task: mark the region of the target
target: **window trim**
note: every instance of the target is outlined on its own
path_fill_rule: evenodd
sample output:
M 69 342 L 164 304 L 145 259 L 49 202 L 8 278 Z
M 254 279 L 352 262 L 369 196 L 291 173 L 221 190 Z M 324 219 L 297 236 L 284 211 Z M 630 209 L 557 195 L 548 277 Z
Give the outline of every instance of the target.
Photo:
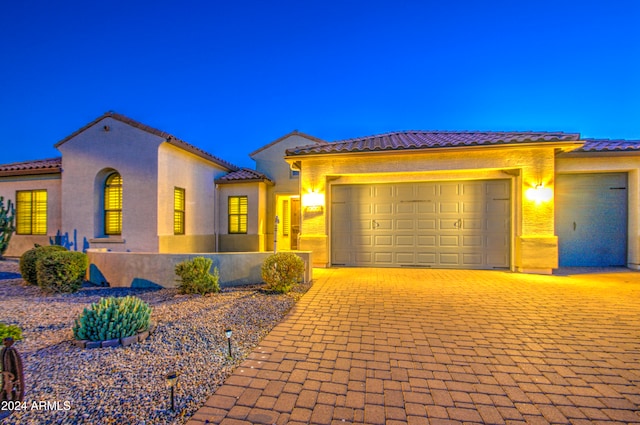
M 173 223 L 174 235 L 184 235 L 186 232 L 186 189 L 178 187 L 174 187 L 174 206 Z M 179 199 L 181 199 L 181 205 L 177 204 Z M 177 194 L 181 194 L 181 197 L 176 196 Z
M 228 234 L 248 234 L 248 195 L 234 195 L 232 196 L 228 196 Z M 237 213 L 232 213 L 232 202 L 237 200 Z M 236 221 L 237 225 L 232 229 L 232 221 Z M 231 218 L 237 218 L 237 221 Z M 242 218 L 244 218 L 244 222 L 243 224 Z M 244 223 L 244 229 L 242 228 Z
M 47 235 L 48 231 L 48 194 L 47 189 L 35 189 L 31 190 L 16 190 L 16 203 L 15 207 L 16 215 L 15 224 L 16 228 L 15 232 L 19 235 Z M 28 231 L 23 231 L 21 220 L 21 216 L 25 213 L 21 210 L 24 202 L 29 202 L 29 208 Z M 20 201 L 20 194 L 24 194 L 29 193 L 32 198 L 28 201 Z M 36 199 L 35 194 L 44 194 L 44 201 Z M 38 211 L 38 206 L 42 207 L 42 203 L 44 206 L 43 211 Z M 44 222 L 39 222 L 40 219 Z
M 109 236 L 118 236 L 122 234 L 123 208 L 123 180 L 121 174 L 116 171 L 114 171 L 107 176 L 105 180 L 103 194 L 103 227 L 104 235 Z M 119 187 L 119 193 L 115 193 L 119 196 L 119 208 L 109 208 L 107 200 L 110 195 L 109 189 Z M 119 222 L 116 229 L 109 228 L 109 224 L 108 215 L 115 214 L 116 216 L 116 222 Z M 120 179 L 120 183 L 111 184 L 111 180 L 116 178 Z

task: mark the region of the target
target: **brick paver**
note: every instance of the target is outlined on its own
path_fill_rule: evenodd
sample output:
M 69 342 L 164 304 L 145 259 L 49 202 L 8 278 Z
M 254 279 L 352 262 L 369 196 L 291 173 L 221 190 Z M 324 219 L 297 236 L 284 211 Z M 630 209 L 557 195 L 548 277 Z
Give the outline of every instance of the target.
M 494 271 L 342 268 L 314 270 L 314 285 L 298 304 L 192 418 L 187 424 L 298 424 L 347 424 L 532 423 L 537 424 L 640 423 L 640 273 L 628 271 L 566 276 L 541 276 Z

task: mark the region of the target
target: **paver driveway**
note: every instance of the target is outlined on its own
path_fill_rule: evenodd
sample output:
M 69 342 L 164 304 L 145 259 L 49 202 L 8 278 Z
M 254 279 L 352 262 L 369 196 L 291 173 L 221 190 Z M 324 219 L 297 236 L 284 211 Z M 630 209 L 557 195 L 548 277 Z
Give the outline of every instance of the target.
M 537 424 L 640 423 L 640 274 L 636 272 L 566 276 L 542 276 L 490 271 L 344 268 L 314 270 L 315 284 L 288 315 L 193 417 L 188 424 L 214 423 L 233 424 L 345 424 L 532 423 Z

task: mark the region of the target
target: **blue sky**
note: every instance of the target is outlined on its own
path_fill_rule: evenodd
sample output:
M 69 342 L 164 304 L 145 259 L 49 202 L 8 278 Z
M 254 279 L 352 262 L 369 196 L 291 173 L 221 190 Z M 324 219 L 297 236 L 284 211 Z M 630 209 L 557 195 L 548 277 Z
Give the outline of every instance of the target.
M 4 62 L 0 69 L 0 127 L 3 137 L 0 163 L 58 156 L 52 145 L 110 109 L 169 133 L 240 166 L 254 166 L 247 153 L 295 129 L 329 141 L 399 130 L 538 130 L 580 132 L 584 137 L 640 139 L 640 1 L 579 1 L 347 1 L 117 1 L 24 1 L 4 2 L 0 16 L 0 51 Z

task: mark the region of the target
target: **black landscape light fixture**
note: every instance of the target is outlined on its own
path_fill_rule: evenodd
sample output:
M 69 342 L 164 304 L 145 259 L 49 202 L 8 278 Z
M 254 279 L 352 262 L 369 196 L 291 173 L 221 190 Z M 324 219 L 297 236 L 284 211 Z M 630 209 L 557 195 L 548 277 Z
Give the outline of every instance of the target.
M 228 341 L 228 347 L 229 357 L 232 358 L 231 346 L 231 342 L 232 330 L 230 329 L 226 329 L 225 332 L 226 337 Z
M 177 373 L 175 372 L 170 372 L 165 376 L 166 384 L 167 387 L 170 388 L 171 407 L 171 411 L 175 411 L 174 394 L 174 388 L 176 387 L 177 381 Z

